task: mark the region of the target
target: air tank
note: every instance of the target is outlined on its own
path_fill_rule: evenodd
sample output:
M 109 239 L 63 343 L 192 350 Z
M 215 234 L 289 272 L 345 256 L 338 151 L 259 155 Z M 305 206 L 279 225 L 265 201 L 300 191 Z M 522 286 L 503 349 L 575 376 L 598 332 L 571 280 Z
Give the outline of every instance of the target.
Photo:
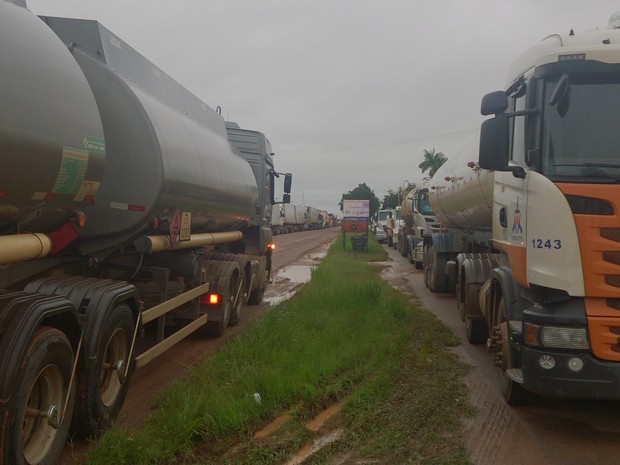
M 493 172 L 480 169 L 477 163 L 478 138 L 468 142 L 461 150 L 451 157 L 448 157 L 448 161 L 437 170 L 430 182 L 429 201 L 434 213 L 438 219 L 445 227 L 466 230 L 491 230 L 492 226 L 493 188 L 494 179 Z
M 40 19 L 24 8 L 12 2 L 0 1 L 0 167 L 0 234 L 11 234 L 21 232 L 46 232 L 57 228 L 78 210 L 86 207 L 92 200 L 97 187 L 102 181 L 106 153 L 101 149 L 104 138 L 103 128 L 94 96 L 80 68 L 65 46 Z

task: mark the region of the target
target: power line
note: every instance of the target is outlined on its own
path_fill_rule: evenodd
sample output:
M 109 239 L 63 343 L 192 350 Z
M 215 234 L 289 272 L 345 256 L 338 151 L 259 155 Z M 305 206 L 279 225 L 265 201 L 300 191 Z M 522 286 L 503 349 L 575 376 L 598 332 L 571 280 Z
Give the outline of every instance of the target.
M 480 128 L 475 128 L 466 130 L 458 131 L 429 136 L 423 136 L 415 138 L 396 141 L 382 142 L 358 145 L 342 146 L 325 147 L 301 150 L 292 150 L 280 149 L 280 152 L 289 155 L 296 155 L 323 152 L 327 152 L 332 153 L 354 151 L 364 149 L 396 146 L 422 142 L 429 140 L 445 139 L 462 135 L 478 132 Z

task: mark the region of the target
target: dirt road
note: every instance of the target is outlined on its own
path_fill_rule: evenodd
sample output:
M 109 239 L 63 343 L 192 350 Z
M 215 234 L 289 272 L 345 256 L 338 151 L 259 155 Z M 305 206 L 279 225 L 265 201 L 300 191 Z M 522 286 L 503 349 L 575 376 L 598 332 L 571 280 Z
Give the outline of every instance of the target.
M 404 292 L 415 293 L 426 308 L 435 314 L 459 336 L 463 342 L 456 350 L 468 364 L 472 366 L 472 371 L 467 380 L 471 395 L 471 401 L 478 411 L 477 416 L 468 422 L 466 443 L 472 461 L 478 465 L 582 465 L 587 464 L 616 465 L 620 456 L 620 402 L 607 402 L 538 398 L 526 406 L 515 408 L 507 406 L 502 399 L 497 381 L 498 372 L 484 346 L 474 346 L 466 342 L 464 326 L 458 314 L 453 296 L 432 294 L 424 285 L 422 272 L 418 271 L 394 250 L 387 248 L 391 260 L 383 276 L 395 287 Z

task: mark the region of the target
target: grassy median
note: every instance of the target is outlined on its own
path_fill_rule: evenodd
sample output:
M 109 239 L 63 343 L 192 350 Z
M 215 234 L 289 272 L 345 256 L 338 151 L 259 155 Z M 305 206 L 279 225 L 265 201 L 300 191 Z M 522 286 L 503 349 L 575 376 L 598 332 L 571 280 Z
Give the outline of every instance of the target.
M 318 268 L 313 271 L 311 281 L 291 299 L 274 307 L 214 355 L 196 367 L 190 375 L 162 391 L 154 410 L 138 431 L 113 427 L 89 451 L 84 463 L 92 465 L 234 464 L 239 465 L 283 464 L 316 434 L 304 427 L 304 422 L 332 404 L 343 402 L 338 419 L 343 435 L 303 463 L 352 463 L 363 458 L 379 464 L 468 464 L 462 438 L 462 419 L 471 414 L 463 379 L 467 369 L 448 348 L 459 340 L 432 315 L 380 279 L 378 261 L 386 259 L 385 250 L 371 239 L 368 253 L 352 252 L 348 238 L 345 250 L 339 237 Z M 287 423 L 266 442 L 253 439 L 253 433 L 280 414 L 289 414 Z

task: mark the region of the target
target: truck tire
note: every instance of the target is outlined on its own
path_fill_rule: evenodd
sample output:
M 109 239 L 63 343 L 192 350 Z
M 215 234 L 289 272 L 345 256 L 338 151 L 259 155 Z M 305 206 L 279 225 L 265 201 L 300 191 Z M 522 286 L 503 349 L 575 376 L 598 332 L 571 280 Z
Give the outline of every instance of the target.
M 265 271 L 264 282 L 263 280 L 264 284 L 250 292 L 248 300 L 248 305 L 259 305 L 262 303 L 266 289 L 267 284 L 271 279 L 271 265 L 269 261 Z
M 75 392 L 71 393 L 65 409 L 65 401 L 69 388 L 74 356 L 72 347 L 65 334 L 56 328 L 39 327 L 31 340 L 19 365 L 19 369 L 15 384 L 15 394 L 8 403 L 0 407 L 0 435 L 3 439 L 0 443 L 0 463 L 15 465 L 53 465 L 58 462 L 63 451 L 71 420 L 75 396 Z M 54 425 L 54 417 L 59 424 Z
M 229 321 L 227 326 L 234 326 L 238 325 L 241 321 L 246 300 L 246 296 L 244 292 L 244 278 L 243 274 L 239 274 L 237 278 L 234 279 L 233 288 L 234 291 L 233 298 L 234 301 Z
M 486 321 L 482 319 L 475 319 L 465 315 L 465 324 L 466 340 L 471 344 L 481 344 L 486 342 L 488 337 L 488 327 Z
M 430 256 L 430 246 L 427 244 L 425 244 L 423 250 L 423 261 L 424 281 L 425 287 L 430 290 L 430 275 L 431 271 Z
M 265 290 L 267 289 L 263 288 L 258 288 L 260 289 L 256 289 L 250 293 L 250 298 L 249 296 L 248 303 L 251 305 L 258 305 L 262 303 L 264 296 Z
M 407 257 L 408 255 L 407 246 L 403 237 L 403 239 L 399 238 L 398 247 L 400 253 L 402 257 Z
M 131 363 L 129 359 L 134 329 L 135 328 L 131 308 L 125 303 L 121 303 L 113 308 L 105 320 L 101 332 L 101 342 L 95 362 L 90 366 L 80 363 L 77 378 L 77 397 L 74 418 L 74 428 L 79 437 L 95 438 L 104 430 L 109 428 L 117 416 L 124 402 L 129 387 L 132 370 L 131 366 L 125 379 L 125 372 L 127 365 Z
M 431 245 L 429 251 L 430 267 L 429 288 L 432 292 L 439 293 L 445 293 L 447 290 L 446 261 L 447 262 L 445 255 L 436 251 L 434 246 Z
M 466 312 L 465 310 L 466 306 L 465 299 L 465 293 L 464 278 L 461 271 L 457 275 L 456 288 L 455 295 L 457 304 L 457 308 L 461 321 L 465 322 L 465 318 Z

